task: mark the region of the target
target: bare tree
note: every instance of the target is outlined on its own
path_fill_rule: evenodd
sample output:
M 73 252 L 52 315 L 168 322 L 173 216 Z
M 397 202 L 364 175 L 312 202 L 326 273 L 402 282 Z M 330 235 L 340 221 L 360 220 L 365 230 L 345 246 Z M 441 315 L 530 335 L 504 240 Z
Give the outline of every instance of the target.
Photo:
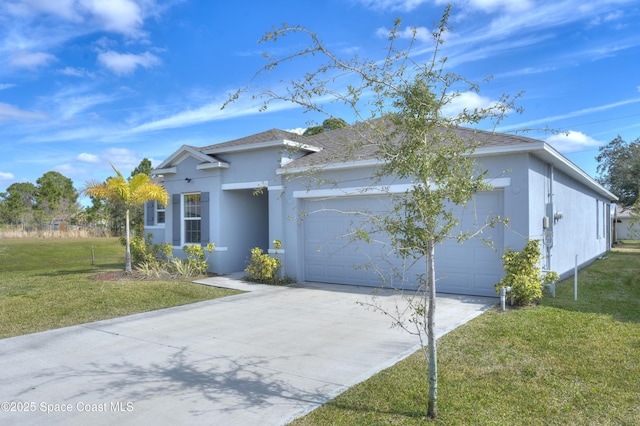
M 304 27 L 284 25 L 266 34 L 261 42 L 279 42 L 284 36 L 301 35 L 309 39 L 309 46 L 283 57 L 266 56 L 269 62 L 257 75 L 276 70 L 278 65 L 310 56 L 323 58 L 326 62 L 298 79 L 286 81 L 283 90 L 253 86 L 241 89 L 230 98 L 230 103 L 245 92 L 262 101 L 262 110 L 267 109 L 275 102 L 290 102 L 301 106 L 307 111 L 320 112 L 330 117 L 328 103 L 341 103 L 350 107 L 360 123 L 352 127 L 359 137 L 349 140 L 349 153 L 355 153 L 364 148 L 374 149 L 381 164 L 376 178 L 395 176 L 413 183 L 405 193 L 392 196 L 393 208 L 389 214 L 369 215 L 369 227 L 355 233 L 356 237 L 369 241 L 376 230 L 387 235 L 395 254 L 413 263 L 424 262 L 423 272 L 414 277 L 420 291 L 410 300 L 408 311 L 384 312 L 392 317 L 395 324 L 419 336 L 429 369 L 429 396 L 427 416 L 437 418 L 437 356 L 434 322 L 436 294 L 435 247 L 451 237 L 463 241 L 474 236 L 474 232 L 455 233 L 459 219 L 456 215 L 456 209 L 467 204 L 478 191 L 490 189 L 471 155 L 478 144 L 475 139 L 456 131 L 460 125 L 471 125 L 486 121 L 496 124 L 511 110 L 517 97 L 503 95 L 499 101 L 487 108 L 466 109 L 452 116 L 442 113 L 462 91 L 479 91 L 479 85 L 447 70 L 447 58 L 439 54 L 448 26 L 450 8 L 446 8 L 433 33 L 433 48 L 428 59 L 421 63 L 413 54 L 417 28 L 413 32 L 413 39 L 400 48 L 400 20 L 396 20 L 389 35 L 386 56 L 381 60 L 370 60 L 358 57 L 343 59 L 330 50 L 315 33 Z M 492 226 L 501 218 L 490 218 L 481 226 Z

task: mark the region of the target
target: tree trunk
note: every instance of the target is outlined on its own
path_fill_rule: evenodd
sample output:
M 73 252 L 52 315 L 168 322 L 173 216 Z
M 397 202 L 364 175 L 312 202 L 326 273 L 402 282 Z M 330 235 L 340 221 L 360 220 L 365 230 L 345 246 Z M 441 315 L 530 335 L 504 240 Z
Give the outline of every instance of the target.
M 434 331 L 435 321 L 436 300 L 435 273 L 435 245 L 434 241 L 428 241 L 427 268 L 428 303 L 427 320 L 427 330 L 429 365 L 429 390 L 428 413 L 429 418 L 436 419 L 438 414 L 437 403 L 437 358 L 436 339 Z
M 125 243 L 126 248 L 125 265 L 125 272 L 132 272 L 131 254 L 130 249 L 130 225 L 129 210 L 127 207 L 125 218 L 125 237 L 126 245 Z

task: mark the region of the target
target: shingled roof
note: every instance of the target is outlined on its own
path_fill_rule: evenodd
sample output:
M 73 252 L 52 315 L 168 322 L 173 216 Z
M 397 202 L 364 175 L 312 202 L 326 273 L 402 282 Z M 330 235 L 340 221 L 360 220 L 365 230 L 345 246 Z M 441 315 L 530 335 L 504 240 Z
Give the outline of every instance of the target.
M 220 151 L 229 148 L 254 145 L 268 142 L 286 140 L 294 142 L 306 143 L 308 141 L 302 136 L 296 133 L 280 130 L 276 128 L 252 135 L 226 142 L 220 143 L 198 148 L 199 151 L 206 153 L 213 150 Z
M 321 133 L 307 137 L 301 137 L 304 142 L 311 145 L 323 147 L 322 151 L 302 157 L 288 164 L 286 168 L 295 168 L 321 165 L 334 163 L 373 160 L 377 159 L 377 149 L 374 133 L 380 129 L 363 123 L 357 123 L 350 126 Z M 544 142 L 536 139 L 515 135 L 506 134 L 461 127 L 450 129 L 457 137 L 475 142 L 477 149 L 505 148 L 505 150 L 518 147 L 535 149 L 540 147 Z M 373 142 L 362 144 L 353 143 L 364 140 Z M 385 137 L 381 133 L 379 137 Z

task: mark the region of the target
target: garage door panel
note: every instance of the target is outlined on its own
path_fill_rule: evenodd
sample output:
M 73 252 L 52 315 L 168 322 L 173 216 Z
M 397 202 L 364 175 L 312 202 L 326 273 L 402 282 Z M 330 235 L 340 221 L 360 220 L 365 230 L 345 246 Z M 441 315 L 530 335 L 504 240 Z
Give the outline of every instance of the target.
M 315 212 L 305 217 L 302 223 L 304 279 L 310 281 L 373 286 L 378 286 L 403 281 L 392 276 L 394 269 L 404 274 L 412 283 L 403 283 L 404 287 L 415 286 L 415 275 L 424 273 L 425 268 L 423 259 L 405 271 L 402 258 L 388 255 L 390 249 L 388 245 L 374 242 L 350 241 L 350 235 L 365 218 L 358 214 L 344 214 L 339 212 L 353 212 L 376 211 L 379 215 L 383 208 L 390 206 L 389 197 L 359 196 L 318 201 L 308 200 L 305 206 L 307 212 Z M 461 243 L 450 239 L 436 248 L 436 274 L 448 277 L 437 281 L 437 291 L 444 292 L 496 296 L 492 286 L 503 276 L 501 252 L 494 250 L 475 238 Z M 497 215 L 503 215 L 502 191 L 478 193 L 476 202 L 459 214 L 463 217 L 457 230 L 476 230 L 478 222 Z M 501 227 L 483 229 L 482 237 L 494 241 L 495 246 L 501 248 L 503 244 L 503 233 Z M 369 264 L 373 268 L 364 268 Z

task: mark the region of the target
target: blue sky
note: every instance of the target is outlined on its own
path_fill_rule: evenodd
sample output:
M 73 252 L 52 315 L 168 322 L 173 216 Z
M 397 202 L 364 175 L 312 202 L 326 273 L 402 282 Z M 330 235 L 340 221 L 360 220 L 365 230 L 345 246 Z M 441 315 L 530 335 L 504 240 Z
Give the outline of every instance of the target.
M 402 18 L 402 28 L 419 27 L 417 51 L 429 51 L 433 44 L 429 36 L 446 3 L 440 0 L 302 0 L 259 2 L 225 2 L 214 0 L 3 0 L 0 5 L 0 192 L 14 182 L 33 181 L 52 169 L 72 179 L 79 189 L 88 180 L 103 180 L 111 174 L 110 161 L 126 175 L 146 156 L 156 165 L 184 144 L 204 146 L 275 128 L 290 130 L 304 128 L 311 121 L 324 119 L 287 105 L 261 114 L 251 97 L 242 98 L 224 111 L 219 108 L 229 93 L 248 84 L 264 62 L 262 51 L 286 52 L 301 47 L 299 40 L 286 38 L 276 44 L 260 45 L 256 41 L 267 31 L 284 22 L 302 25 L 316 32 L 329 47 L 344 56 L 355 54 L 372 59 L 382 59 L 387 33 L 395 18 Z M 498 130 L 509 131 L 524 128 L 552 128 L 569 134 L 552 135 L 533 131 L 526 135 L 546 140 L 589 174 L 595 177 L 597 148 L 619 135 L 628 141 L 640 137 L 640 2 L 620 0 L 585 1 L 579 0 L 453 0 L 452 30 L 443 49 L 452 70 L 474 81 L 493 74 L 494 78 L 478 95 L 463 92 L 457 100 L 461 107 L 491 105 L 502 93 L 515 94 L 524 90 L 520 103 L 525 113 L 511 116 Z M 271 85 L 304 71 L 305 61 L 293 67 L 282 67 L 263 77 Z M 343 118 L 352 123 L 353 117 L 345 113 Z

